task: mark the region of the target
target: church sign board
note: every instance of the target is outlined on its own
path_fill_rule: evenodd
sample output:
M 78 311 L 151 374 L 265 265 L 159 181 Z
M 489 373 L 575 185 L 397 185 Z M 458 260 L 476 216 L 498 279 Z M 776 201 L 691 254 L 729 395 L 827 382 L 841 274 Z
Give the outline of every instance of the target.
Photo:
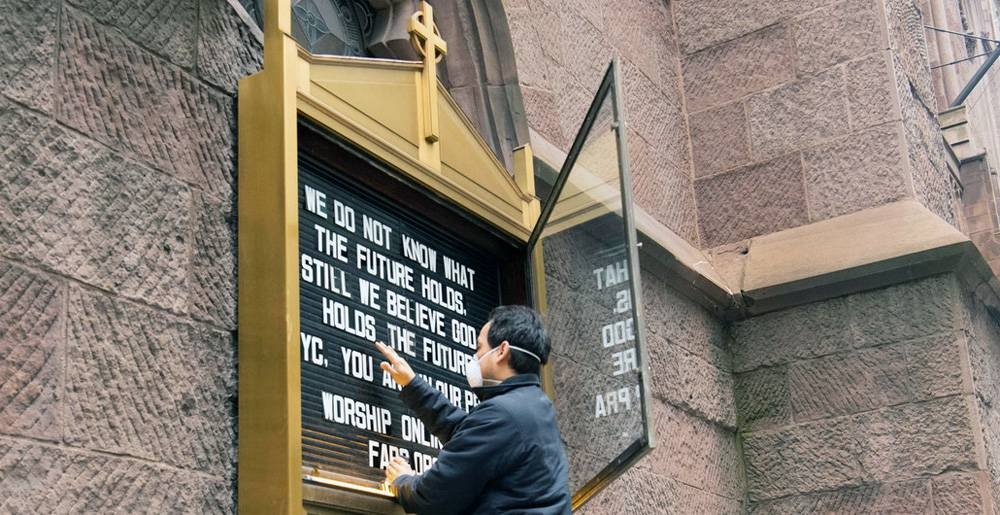
M 565 168 L 544 213 L 534 194 L 531 148 L 515 150 L 511 176 L 435 77 L 435 66 L 446 48 L 433 28 L 433 13 L 425 2 L 410 28 L 425 58 L 423 63 L 310 55 L 298 47 L 291 35 L 288 0 L 264 3 L 264 70 L 240 82 L 239 105 L 239 510 L 248 513 L 297 513 L 330 510 L 399 513 L 390 489 L 382 482 L 384 465 L 392 456 L 405 456 L 417 472 L 432 466 L 442 445 L 399 400 L 397 387 L 381 371 L 374 340 L 389 344 L 457 407 L 472 410 L 478 401 L 465 381 L 465 366 L 475 351 L 477 333 L 492 308 L 503 303 L 532 303 L 547 312 L 554 339 L 553 365 L 543 370 L 543 381 L 556 404 L 574 476 L 575 504 L 579 505 L 651 446 L 647 408 L 635 237 L 627 207 L 627 162 L 588 162 L 607 141 L 624 146 L 619 105 L 596 146 L 589 134 L 598 123 L 592 116 L 571 151 Z M 598 288 L 561 290 L 559 278 L 568 274 L 600 281 Z M 575 251 L 588 262 L 560 261 L 560 253 Z M 611 81 L 606 77 L 600 104 L 606 106 Z M 584 298 L 596 311 L 575 309 Z M 620 172 L 623 179 L 609 180 L 609 171 Z
M 379 484 L 384 476 L 383 470 L 392 456 L 404 456 L 419 474 L 433 463 L 442 443 L 400 402 L 397 385 L 380 367 L 371 342 L 382 341 L 408 360 L 417 373 L 444 394 L 453 404 L 467 411 L 479 403 L 465 380 L 465 365 L 475 352 L 478 330 L 492 308 L 501 302 L 497 257 L 424 220 L 419 214 L 403 208 L 336 176 L 319 163 L 303 160 L 299 167 L 300 315 L 302 431 L 303 466 Z

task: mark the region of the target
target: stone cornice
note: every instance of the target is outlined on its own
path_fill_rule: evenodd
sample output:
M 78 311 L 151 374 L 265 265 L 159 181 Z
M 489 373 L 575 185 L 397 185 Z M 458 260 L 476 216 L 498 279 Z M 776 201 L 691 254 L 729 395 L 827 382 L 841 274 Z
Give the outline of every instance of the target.
M 645 242 L 655 243 L 651 248 L 644 248 L 643 259 L 663 267 L 668 284 L 727 319 L 742 319 L 799 305 L 906 282 L 942 273 L 955 272 L 966 289 L 985 302 L 1000 307 L 1000 285 L 971 239 L 912 199 L 897 202 L 751 239 L 737 259 L 724 263 L 718 259 L 712 260 L 653 219 L 639 215 L 637 224 Z

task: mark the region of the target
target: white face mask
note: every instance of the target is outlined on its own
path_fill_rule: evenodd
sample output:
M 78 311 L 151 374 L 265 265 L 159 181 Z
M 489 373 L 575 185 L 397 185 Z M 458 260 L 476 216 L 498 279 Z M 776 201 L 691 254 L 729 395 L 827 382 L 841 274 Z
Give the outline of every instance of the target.
M 480 361 L 490 354 L 499 349 L 499 346 L 492 349 L 480 357 L 469 360 L 466 365 L 466 376 L 470 386 L 474 388 L 483 386 L 484 380 L 480 366 Z M 541 363 L 541 359 L 535 354 L 519 347 L 508 344 L 508 347 L 528 354 Z M 489 380 L 495 383 L 495 380 Z

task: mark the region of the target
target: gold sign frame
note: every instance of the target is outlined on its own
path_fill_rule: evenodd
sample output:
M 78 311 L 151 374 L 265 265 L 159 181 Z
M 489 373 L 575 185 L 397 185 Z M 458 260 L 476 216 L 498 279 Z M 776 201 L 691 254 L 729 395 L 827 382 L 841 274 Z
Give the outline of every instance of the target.
M 238 507 L 241 513 L 292 514 L 305 512 L 301 441 L 298 254 L 298 125 L 303 117 L 382 161 L 387 167 L 517 241 L 526 242 L 541 210 L 535 197 L 531 149 L 526 146 L 515 151 L 513 177 L 502 165 L 436 77 L 437 56 L 446 49 L 433 38 L 433 13 L 425 2 L 411 24 L 413 31 L 425 50 L 424 62 L 315 56 L 301 49 L 291 35 L 291 0 L 264 1 L 264 70 L 240 81 L 238 101 L 239 175 L 238 179 L 239 333 Z M 392 502 L 376 503 L 378 493 L 340 481 L 348 499 L 353 496 L 360 511 L 392 511 Z

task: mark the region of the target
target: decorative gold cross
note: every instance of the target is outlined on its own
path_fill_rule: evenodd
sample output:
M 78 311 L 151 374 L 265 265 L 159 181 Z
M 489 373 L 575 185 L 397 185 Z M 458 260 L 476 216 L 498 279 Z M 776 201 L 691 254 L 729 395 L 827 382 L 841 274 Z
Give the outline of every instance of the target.
M 427 142 L 434 143 L 439 141 L 437 103 L 437 85 L 436 64 L 442 60 L 447 51 L 447 44 L 441 36 L 433 19 L 433 8 L 427 1 L 421 1 L 417 12 L 413 14 L 409 21 L 408 28 L 414 48 L 423 59 L 422 79 L 424 94 L 423 118 L 424 122 L 424 137 Z

